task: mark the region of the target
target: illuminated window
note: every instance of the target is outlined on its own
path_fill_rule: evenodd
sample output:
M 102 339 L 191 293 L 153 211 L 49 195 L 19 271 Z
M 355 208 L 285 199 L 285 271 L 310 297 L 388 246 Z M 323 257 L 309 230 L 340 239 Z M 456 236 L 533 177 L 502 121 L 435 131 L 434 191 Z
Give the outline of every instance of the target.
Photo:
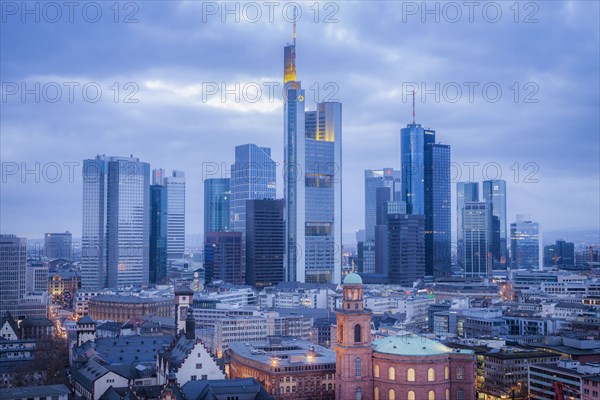
M 390 367 L 388 371 L 388 379 L 391 380 L 395 380 L 395 369 L 392 367 Z
M 428 393 L 428 400 L 435 400 L 435 392 L 432 390 L 431 389 Z
M 445 396 L 446 400 L 450 400 L 450 393 L 449 389 L 446 389 L 445 394 Z
M 389 389 L 388 395 L 388 399 L 391 400 L 395 400 L 395 393 L 394 389 Z
M 378 386 L 375 386 L 374 391 L 374 400 L 379 400 L 379 390 Z
M 464 379 L 465 371 L 464 367 L 460 366 L 461 367 L 457 367 L 456 372 L 456 378 L 459 379 Z
M 415 400 L 415 393 L 414 391 L 410 391 L 409 390 L 407 399 L 410 400 Z
M 433 368 L 429 368 L 428 371 L 428 381 L 430 382 L 435 381 L 435 370 Z
M 447 365 L 444 370 L 444 379 L 449 379 L 449 368 Z
M 375 378 L 379 378 L 379 367 L 380 366 L 376 365 L 374 367 L 374 376 Z
M 412 382 L 416 381 L 415 380 L 415 370 L 413 368 L 409 368 L 407 372 L 407 381 Z

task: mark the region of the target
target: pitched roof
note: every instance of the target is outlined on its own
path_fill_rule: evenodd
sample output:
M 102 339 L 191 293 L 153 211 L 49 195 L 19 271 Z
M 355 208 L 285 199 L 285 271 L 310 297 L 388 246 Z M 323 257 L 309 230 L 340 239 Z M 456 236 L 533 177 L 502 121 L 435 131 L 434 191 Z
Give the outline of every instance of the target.
M 70 394 L 70 390 L 63 384 L 58 384 L 54 385 L 35 386 L 0 389 L 0 398 L 8 400 L 14 399 L 57 396 Z
M 3 317 L 0 318 L 0 329 L 6 323 L 8 323 L 16 335 L 18 335 L 18 326 L 16 322 L 9 311 L 6 311 L 6 312 Z
M 89 315 L 90 314 L 86 314 L 84 317 L 77 321 L 77 325 L 92 324 L 96 324 L 96 321 L 92 319 Z
M 197 343 L 195 339 L 189 339 L 184 336 L 179 336 L 172 346 L 162 353 L 162 356 L 168 360 L 171 368 L 179 369 L 185 360 L 187 356 L 193 349 Z

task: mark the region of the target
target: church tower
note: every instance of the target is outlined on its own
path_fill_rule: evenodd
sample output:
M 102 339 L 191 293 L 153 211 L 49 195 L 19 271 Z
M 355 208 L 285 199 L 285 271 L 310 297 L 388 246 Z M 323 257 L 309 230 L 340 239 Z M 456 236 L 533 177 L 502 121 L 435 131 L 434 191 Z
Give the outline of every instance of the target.
M 363 308 L 363 285 L 361 277 L 355 273 L 350 273 L 345 278 L 343 284 L 343 304 L 342 309 L 337 311 L 337 345 L 335 349 L 336 353 L 336 400 L 373 400 L 372 352 L 371 323 L 371 312 Z
M 85 343 L 89 341 L 95 341 L 95 336 L 97 323 L 88 315 L 87 314 L 76 323 L 77 343 L 78 347 Z
M 175 316 L 176 332 L 177 334 L 186 332 L 186 319 L 188 315 L 188 309 L 190 309 L 192 305 L 193 296 L 194 292 L 189 286 L 183 285 L 182 287 L 176 288 L 174 292 L 175 296 Z

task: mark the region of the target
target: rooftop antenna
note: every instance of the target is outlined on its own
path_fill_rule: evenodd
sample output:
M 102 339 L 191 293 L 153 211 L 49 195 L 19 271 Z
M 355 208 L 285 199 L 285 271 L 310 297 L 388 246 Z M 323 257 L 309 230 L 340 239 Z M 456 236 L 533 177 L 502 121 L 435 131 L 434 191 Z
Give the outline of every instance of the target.
M 293 45 L 295 49 L 296 41 L 296 14 L 297 10 L 295 6 L 294 8 L 293 15 Z
M 414 89 L 412 93 L 413 101 L 413 124 L 414 126 L 416 122 L 415 115 L 415 91 Z

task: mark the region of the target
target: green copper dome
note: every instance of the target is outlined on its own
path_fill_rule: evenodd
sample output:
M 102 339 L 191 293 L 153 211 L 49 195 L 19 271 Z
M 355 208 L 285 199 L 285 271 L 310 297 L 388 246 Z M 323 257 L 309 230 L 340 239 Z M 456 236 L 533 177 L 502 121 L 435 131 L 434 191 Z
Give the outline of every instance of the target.
M 356 273 L 352 272 L 345 277 L 343 281 L 343 284 L 352 284 L 350 285 L 357 284 L 362 284 L 363 282 L 361 276 Z
M 454 350 L 436 341 L 417 335 L 410 333 L 407 333 L 396 336 L 391 336 L 378 339 L 372 342 L 374 352 L 397 355 L 418 356 L 430 356 L 441 355 L 454 352 L 463 353 L 472 353 L 472 351 L 466 350 Z

